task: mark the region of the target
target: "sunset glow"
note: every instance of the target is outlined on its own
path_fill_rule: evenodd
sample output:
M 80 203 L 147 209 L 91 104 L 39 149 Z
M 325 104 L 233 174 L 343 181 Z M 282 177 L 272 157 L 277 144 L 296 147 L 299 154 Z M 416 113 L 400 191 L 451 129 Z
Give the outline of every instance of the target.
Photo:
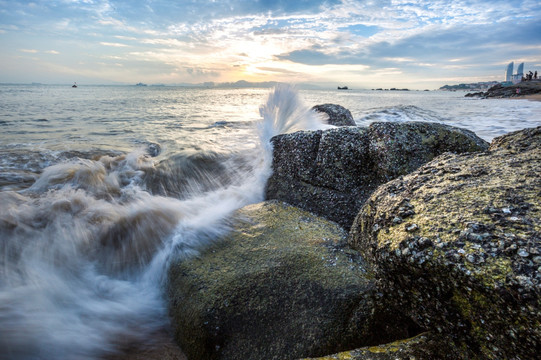
M 500 80 L 509 61 L 526 62 L 526 70 L 541 68 L 541 21 L 541 5 L 535 1 L 356 1 L 350 0 L 310 1 L 244 1 L 240 0 L 188 1 L 142 1 L 89 0 L 11 1 L 1 0 L 0 5 L 0 41 L 2 46 L 0 82 L 89 83 L 104 84 L 144 82 L 168 84 L 247 81 L 274 81 L 322 84 L 342 83 L 360 87 L 395 85 L 421 88 L 438 86 L 448 83 Z

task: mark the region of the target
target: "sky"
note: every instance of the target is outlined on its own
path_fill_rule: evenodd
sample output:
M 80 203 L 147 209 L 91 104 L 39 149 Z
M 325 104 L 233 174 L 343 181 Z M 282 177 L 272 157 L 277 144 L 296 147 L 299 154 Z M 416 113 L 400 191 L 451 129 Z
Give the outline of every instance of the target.
M 182 0 L 54 0 L 34 1 L 0 0 L 0 83 L 23 83 L 134 84 L 140 82 L 151 84 L 217 83 L 238 81 L 263 82 L 270 81 L 356 88 L 394 87 L 416 89 L 434 89 L 443 85 L 487 81 L 503 81 L 506 65 L 513 60 L 516 68 L 523 61 L 526 71 L 541 70 L 541 2 L 537 0 L 439 1 L 397 0 L 368 1 L 356 0 Z

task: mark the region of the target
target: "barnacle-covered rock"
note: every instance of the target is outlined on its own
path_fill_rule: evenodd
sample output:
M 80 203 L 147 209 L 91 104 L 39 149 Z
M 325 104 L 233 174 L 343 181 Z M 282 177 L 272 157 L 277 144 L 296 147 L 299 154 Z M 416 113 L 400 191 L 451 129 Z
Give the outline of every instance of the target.
M 372 123 L 368 128 L 356 127 L 344 127 L 325 130 L 299 132 L 275 136 L 272 140 L 273 149 L 273 173 L 268 182 L 266 192 L 266 199 L 278 199 L 312 212 L 338 223 L 345 228 L 349 229 L 362 204 L 379 185 L 410 172 L 444 152 L 453 152 L 458 153 L 485 150 L 489 145 L 470 131 L 437 123 L 415 122 L 394 123 L 390 122 Z
M 433 349 L 433 358 L 503 359 L 533 359 L 541 352 L 541 126 L 509 134 L 495 139 L 487 152 L 461 155 L 449 154 L 442 155 L 412 173 L 381 186 L 364 205 L 352 227 L 349 241 L 374 266 L 379 290 L 386 295 L 382 301 L 409 314 L 421 326 L 442 336 L 441 344 Z

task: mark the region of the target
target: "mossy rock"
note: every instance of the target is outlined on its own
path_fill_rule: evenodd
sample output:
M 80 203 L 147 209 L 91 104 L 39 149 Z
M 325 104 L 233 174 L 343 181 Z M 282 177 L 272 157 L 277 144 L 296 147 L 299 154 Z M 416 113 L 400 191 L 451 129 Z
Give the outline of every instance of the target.
M 436 358 L 501 359 L 534 359 L 541 351 L 541 127 L 509 134 L 495 139 L 488 152 L 462 155 L 444 154 L 410 174 L 392 181 L 380 187 L 370 198 L 359 213 L 352 227 L 349 242 L 374 266 L 379 290 L 387 295 L 383 301 L 406 312 L 422 326 L 434 332 L 449 335 L 454 340 L 434 349 Z
M 346 229 L 350 228 L 356 215 L 370 194 L 380 185 L 414 170 L 444 152 L 460 153 L 487 150 L 488 144 L 470 131 L 442 124 L 422 122 L 374 122 L 367 128 L 349 126 L 319 131 L 307 131 L 275 136 L 271 140 L 273 147 L 273 173 L 266 186 L 266 198 L 281 200 L 309 211 L 338 223 Z
M 375 336 L 388 336 L 373 331 L 376 322 L 372 275 L 357 252 L 345 246 L 347 235 L 338 225 L 291 206 L 279 202 L 271 201 L 248 206 L 236 212 L 232 233 L 205 250 L 199 257 L 177 262 L 170 267 L 168 285 L 170 308 L 176 340 L 189 359 L 293 359 L 305 356 L 319 356 L 376 342 Z M 400 328 L 396 322 L 389 327 Z
M 302 360 L 397 360 L 406 359 L 410 360 L 415 359 L 430 359 L 430 355 L 418 355 L 429 340 L 426 334 L 421 334 L 414 337 L 380 345 L 363 347 L 361 348 L 321 357 L 301 359 Z

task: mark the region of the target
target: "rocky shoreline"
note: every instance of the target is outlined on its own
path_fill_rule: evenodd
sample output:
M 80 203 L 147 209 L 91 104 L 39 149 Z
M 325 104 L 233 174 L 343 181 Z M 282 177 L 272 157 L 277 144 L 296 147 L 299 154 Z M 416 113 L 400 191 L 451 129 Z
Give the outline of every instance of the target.
M 465 97 L 493 98 L 520 98 L 525 97 L 531 95 L 541 94 L 541 80 L 533 80 L 529 81 L 525 81 L 511 86 L 502 86 L 500 83 L 492 87 L 485 92 L 467 93 Z
M 541 126 L 494 138 L 490 146 L 471 132 L 435 123 L 410 123 L 376 123 L 367 128 L 344 126 L 323 131 L 306 131 L 274 137 L 273 174 L 267 187 L 267 201 L 240 209 L 232 219 L 230 233 L 204 250 L 199 257 L 174 263 L 169 270 L 168 294 L 175 339 L 189 359 L 290 359 L 309 358 L 332 359 L 534 359 L 541 349 Z M 317 109 L 342 122 L 349 117 L 344 110 L 328 104 Z

